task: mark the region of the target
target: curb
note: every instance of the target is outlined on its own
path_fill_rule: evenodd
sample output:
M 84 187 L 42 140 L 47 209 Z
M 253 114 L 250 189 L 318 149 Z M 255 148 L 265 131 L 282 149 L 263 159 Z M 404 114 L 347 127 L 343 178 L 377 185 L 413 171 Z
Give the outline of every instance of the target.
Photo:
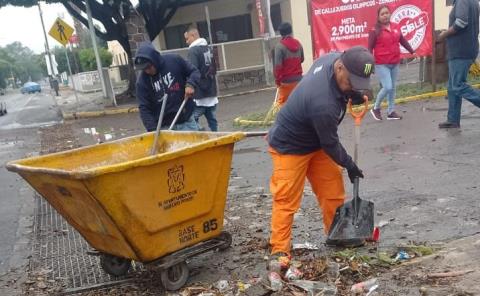
M 433 98 L 442 97 L 446 96 L 448 90 L 440 90 L 442 91 L 431 92 L 412 96 L 401 98 L 396 99 L 395 102 L 397 104 L 402 104 L 410 102 Z M 242 119 L 241 116 L 234 119 L 234 123 L 243 126 L 253 126 L 251 125 L 260 126 L 264 126 L 273 124 L 273 121 L 266 124 L 262 121 L 258 121 L 248 120 Z M 476 84 L 471 87 L 480 88 L 480 84 Z M 375 105 L 371 102 L 368 107 L 370 109 Z M 387 107 L 387 102 L 382 103 L 382 107 Z M 358 110 L 358 106 L 357 108 L 353 108 L 355 111 Z
M 82 119 L 98 117 L 109 115 L 123 114 L 128 113 L 134 113 L 138 112 L 138 107 L 131 107 L 129 108 L 125 108 L 108 110 L 100 111 L 94 111 L 72 112 L 63 112 L 62 110 L 62 115 L 64 120 L 71 120 Z
M 108 110 L 98 111 L 93 111 L 71 112 L 67 112 L 61 111 L 64 120 L 71 120 L 91 118 L 99 117 L 109 115 L 113 115 L 129 113 L 139 113 L 138 107 L 130 107 L 128 108 L 121 108 Z M 217 98 L 224 99 L 232 97 L 238 96 L 272 90 L 276 89 L 276 87 L 268 87 L 259 89 L 246 91 L 230 94 L 222 95 Z

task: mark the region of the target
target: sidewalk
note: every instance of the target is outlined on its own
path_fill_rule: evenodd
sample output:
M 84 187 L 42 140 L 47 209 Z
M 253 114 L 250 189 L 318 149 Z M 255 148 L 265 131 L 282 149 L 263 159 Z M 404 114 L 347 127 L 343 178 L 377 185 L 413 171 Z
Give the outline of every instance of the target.
M 114 107 L 112 101 L 103 98 L 102 92 L 94 92 L 86 93 L 78 92 L 76 97 L 73 90 L 69 88 L 64 88 L 59 91 L 60 96 L 55 97 L 57 104 L 61 111 L 65 120 L 65 117 L 76 117 L 74 115 L 82 112 L 86 112 L 97 113 L 104 112 L 109 110 L 128 109 L 136 108 L 137 106 L 132 99 L 132 104 L 124 104 Z
M 72 89 L 68 88 L 64 88 L 59 91 L 60 96 L 55 97 L 58 106 L 62 113 L 63 117 L 67 120 L 72 119 L 87 118 L 124 113 L 138 112 L 138 106 L 135 99 L 131 99 L 131 103 L 114 106 L 112 102 L 103 98 L 102 92 L 93 92 L 87 93 L 77 92 L 77 97 Z M 219 95 L 219 100 L 223 99 L 248 94 L 254 94 L 256 93 L 274 89 L 274 88 L 267 86 L 258 86 L 261 88 L 250 87 L 252 88 L 237 88 L 229 90 L 229 93 Z

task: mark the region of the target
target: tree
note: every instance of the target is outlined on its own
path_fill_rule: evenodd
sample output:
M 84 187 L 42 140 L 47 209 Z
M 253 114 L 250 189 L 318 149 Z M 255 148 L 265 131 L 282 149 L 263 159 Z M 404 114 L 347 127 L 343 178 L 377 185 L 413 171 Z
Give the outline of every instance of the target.
M 128 0 L 45 0 L 46 3 L 62 3 L 70 14 L 88 28 L 88 22 L 86 16 L 86 1 L 89 3 L 92 13 L 92 17 L 102 24 L 103 28 L 95 27 L 95 34 L 102 39 L 106 41 L 110 41 L 115 40 L 119 42 L 127 54 L 129 61 L 133 59 L 129 42 L 129 38 L 126 23 L 134 10 L 131 2 Z M 175 13 L 178 7 L 209 1 L 210 0 L 139 0 L 139 10 L 144 18 L 149 37 L 152 41 L 159 34 L 168 23 Z M 39 0 L 0 0 L 0 8 L 7 5 L 30 7 L 36 5 Z M 133 96 L 134 92 L 135 74 L 132 63 L 130 63 L 130 80 L 128 94 Z
M 0 58 L 0 89 L 2 89 L 6 88 L 7 84 L 6 80 L 10 77 L 9 72 L 9 63 L 4 60 L 1 60 Z
M 89 48 L 90 49 L 84 49 L 80 50 L 79 55 L 80 64 L 83 70 L 86 71 L 92 71 L 97 69 L 95 55 L 93 49 Z M 103 48 L 99 48 L 99 53 L 102 65 L 103 66 L 107 67 L 111 65 L 112 61 L 112 54 L 107 50 Z
M 76 34 L 77 34 L 79 42 L 79 47 L 82 48 L 92 48 L 93 46 L 89 31 L 86 26 L 81 26 L 81 28 L 77 28 Z M 97 46 L 107 48 L 107 41 L 104 40 L 95 35 Z M 99 26 L 95 25 L 96 29 L 100 30 Z
M 2 75 L 11 78 L 12 74 L 15 82 L 18 79 L 24 82 L 31 80 L 36 81 L 42 78 L 46 73 L 42 67 L 41 60 L 43 59 L 43 55 L 35 55 L 32 50 L 27 47 L 25 47 L 19 42 L 14 42 L 0 49 L 0 60 L 2 60 Z
M 92 17 L 98 21 L 103 25 L 103 30 L 97 27 L 95 29 L 96 35 L 102 39 L 108 41 L 115 40 L 119 42 L 127 54 L 129 61 L 129 86 L 127 92 L 123 95 L 133 97 L 135 92 L 135 72 L 132 64 L 133 56 L 129 41 L 128 31 L 126 23 L 134 10 L 132 3 L 128 0 L 89 0 L 90 7 L 92 12 Z M 158 36 L 174 15 L 178 7 L 198 3 L 209 1 L 210 0 L 140 0 L 138 9 L 144 18 L 149 38 L 152 40 Z M 64 5 L 71 15 L 77 19 L 83 24 L 88 27 L 88 22 L 85 16 L 86 7 L 85 0 L 58 0 Z
M 76 62 L 79 61 L 79 51 L 75 50 L 71 51 L 72 50 L 68 50 L 64 47 L 56 46 L 53 50 L 54 56 L 55 54 L 55 59 L 58 65 L 58 69 L 59 73 L 67 72 L 68 74 L 68 68 L 67 59 L 65 54 L 67 51 L 71 69 L 72 70 L 72 74 L 75 74 L 80 72 L 80 70 Z

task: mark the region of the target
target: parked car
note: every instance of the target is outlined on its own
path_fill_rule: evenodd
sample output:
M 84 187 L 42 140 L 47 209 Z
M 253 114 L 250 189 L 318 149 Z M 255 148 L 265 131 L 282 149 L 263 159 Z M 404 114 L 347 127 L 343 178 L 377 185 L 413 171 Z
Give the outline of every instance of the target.
M 28 82 L 24 84 L 20 91 L 21 91 L 22 94 L 29 93 L 41 92 L 41 88 L 39 84 L 34 82 Z
M 6 114 L 7 114 L 7 112 L 6 103 L 4 102 L 0 102 L 0 116 L 2 116 Z

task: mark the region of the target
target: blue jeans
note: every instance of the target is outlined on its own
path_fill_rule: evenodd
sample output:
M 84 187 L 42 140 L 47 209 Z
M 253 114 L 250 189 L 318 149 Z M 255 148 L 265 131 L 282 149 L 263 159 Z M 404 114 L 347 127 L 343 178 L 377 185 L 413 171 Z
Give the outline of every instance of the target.
M 216 117 L 216 105 L 214 106 L 209 107 L 201 106 L 196 106 L 194 110 L 194 117 L 197 124 L 198 126 L 199 124 L 199 118 L 203 115 L 205 115 L 210 130 L 215 132 L 218 131 L 218 125 Z
M 387 114 L 393 113 L 395 105 L 396 87 L 396 81 L 398 76 L 399 66 L 398 64 L 381 64 L 375 65 L 375 73 L 377 74 L 382 87 L 377 95 L 374 107 L 376 109 L 380 109 L 382 101 L 384 100 L 385 96 L 387 96 L 388 102 L 388 107 Z
M 447 117 L 448 122 L 460 124 L 462 97 L 476 106 L 480 108 L 480 90 L 472 88 L 471 86 L 467 84 L 467 75 L 470 67 L 474 61 L 473 59 L 453 59 L 448 61 L 449 72 L 448 89 L 448 97 L 449 105 Z
M 172 127 L 172 130 L 181 131 L 198 131 L 199 129 L 197 124 L 195 120 L 193 114 L 188 120 L 182 123 L 176 124 Z M 167 130 L 169 128 L 169 124 L 168 126 L 163 126 L 162 128 L 163 130 Z

